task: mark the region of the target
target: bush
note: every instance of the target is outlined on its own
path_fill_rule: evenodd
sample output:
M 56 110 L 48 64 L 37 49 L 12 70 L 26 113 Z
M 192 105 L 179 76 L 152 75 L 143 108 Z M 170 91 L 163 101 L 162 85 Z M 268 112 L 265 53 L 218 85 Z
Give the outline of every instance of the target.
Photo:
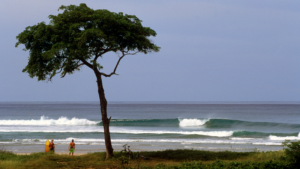
M 228 169 L 290 169 L 290 166 L 289 168 L 288 163 L 281 161 L 277 161 L 269 160 L 271 161 L 257 162 L 232 162 L 216 161 L 212 163 L 208 164 L 204 164 L 204 163 L 200 161 L 186 162 L 180 164 L 182 165 L 176 166 L 168 166 L 162 163 L 155 166 L 155 169 L 217 169 L 221 168 Z
M 288 140 L 287 140 L 281 144 L 285 147 L 285 151 L 287 159 L 290 163 L 292 168 L 300 168 L 300 141 L 294 142 L 292 142 Z
M 224 151 L 216 152 L 199 150 L 181 149 L 176 150 L 153 151 L 144 151 L 140 153 L 141 155 L 152 158 L 163 159 L 178 161 L 182 161 L 184 160 L 191 161 L 198 160 L 205 161 L 224 160 L 233 160 L 238 159 L 242 157 L 246 157 L 255 154 L 254 152 L 234 152 Z

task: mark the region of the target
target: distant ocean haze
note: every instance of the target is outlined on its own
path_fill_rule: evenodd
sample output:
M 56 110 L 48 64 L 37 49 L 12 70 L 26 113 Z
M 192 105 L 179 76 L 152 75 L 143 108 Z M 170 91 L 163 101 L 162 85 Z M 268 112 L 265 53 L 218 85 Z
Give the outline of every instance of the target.
M 116 103 L 108 105 L 108 115 L 112 117 L 110 127 L 112 143 L 115 150 L 121 149 L 123 144 L 130 144 L 133 150 L 151 150 L 191 148 L 216 151 L 220 150 L 239 151 L 247 151 L 260 150 L 265 151 L 282 149 L 281 143 L 286 139 L 291 140 L 300 140 L 300 104 L 273 104 L 258 103 L 244 104 L 216 104 L 212 103 L 208 104 L 190 103 L 185 104 L 169 103 L 137 103 L 134 102 L 130 103 Z M 99 103 L 97 102 L 60 102 L 50 103 L 32 102 L 18 103 L 2 102 L 0 105 L 0 145 L 14 152 L 34 152 L 43 151 L 43 145 L 47 139 L 54 139 L 58 147 L 58 151 L 64 152 L 67 144 L 74 138 L 77 145 L 78 143 L 77 151 L 87 152 L 100 151 L 105 151 L 104 140 Z

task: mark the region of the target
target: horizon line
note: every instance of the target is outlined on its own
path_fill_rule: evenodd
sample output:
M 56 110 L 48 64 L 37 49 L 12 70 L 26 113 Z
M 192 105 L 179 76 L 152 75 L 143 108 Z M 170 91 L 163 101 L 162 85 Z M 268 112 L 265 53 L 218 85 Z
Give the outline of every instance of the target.
M 108 104 L 300 104 L 300 101 L 107 101 Z M 81 104 L 88 103 L 99 103 L 99 101 L 0 101 L 0 103 L 11 103 L 9 104 L 15 103 L 19 103 L 38 104 L 43 104 L 41 103 L 48 104 L 54 103 L 61 104 L 76 103 L 78 104 L 83 103 Z

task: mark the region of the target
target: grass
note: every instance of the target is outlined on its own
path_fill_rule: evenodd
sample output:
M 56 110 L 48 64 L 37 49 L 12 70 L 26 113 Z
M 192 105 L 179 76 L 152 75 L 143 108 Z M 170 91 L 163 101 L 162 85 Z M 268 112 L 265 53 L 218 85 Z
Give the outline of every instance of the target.
M 243 166 L 242 168 L 258 168 L 275 165 L 279 168 L 283 168 L 287 165 L 285 161 L 285 155 L 284 151 L 268 152 L 231 152 L 227 151 L 223 152 L 215 152 L 195 150 L 167 150 L 163 151 L 142 152 L 139 154 L 149 157 L 149 160 L 139 159 L 134 159 L 122 158 L 118 152 L 115 152 L 115 157 L 105 161 L 105 152 L 100 152 L 77 156 L 60 155 L 51 153 L 33 153 L 29 155 L 18 155 L 5 151 L 0 151 L 0 169 L 5 168 L 5 169 L 14 168 L 53 168 L 90 168 L 88 169 L 97 168 L 158 168 L 156 169 L 165 168 L 237 168 Z

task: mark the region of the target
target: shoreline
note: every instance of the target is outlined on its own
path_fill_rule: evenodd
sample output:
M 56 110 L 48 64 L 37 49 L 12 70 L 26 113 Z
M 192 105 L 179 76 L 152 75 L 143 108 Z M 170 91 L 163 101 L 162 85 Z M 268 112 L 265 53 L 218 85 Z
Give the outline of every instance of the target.
M 222 152 L 226 151 L 235 152 L 259 152 L 278 151 L 283 150 L 283 146 L 257 146 L 249 147 L 249 145 L 230 145 L 202 144 L 201 147 L 193 146 L 175 146 L 177 145 L 169 146 L 161 145 L 159 146 L 143 145 L 131 145 L 131 151 L 134 152 L 142 152 L 140 151 L 155 152 L 169 150 L 196 150 L 214 152 Z M 9 144 L 11 145 L 1 145 L 2 149 L 15 154 L 22 155 L 28 155 L 32 153 L 39 153 L 45 151 L 45 146 L 40 144 L 20 144 L 16 145 Z M 106 150 L 104 145 L 77 145 L 74 155 L 83 155 L 98 152 L 105 152 Z M 68 155 L 68 150 L 67 145 L 63 145 L 57 144 L 56 147 L 56 154 L 63 155 Z M 119 145 L 113 145 L 114 149 L 114 152 L 119 152 L 124 149 Z
M 76 153 L 76 152 L 72 155 L 77 156 L 78 156 L 90 154 L 91 153 Z M 69 156 L 69 153 L 67 152 L 60 153 L 62 152 L 58 153 L 56 153 L 54 154 L 60 155 L 64 155 Z M 13 154 L 20 155 L 30 155 L 33 153 L 15 153 Z M 70 156 L 72 156 L 71 154 Z

